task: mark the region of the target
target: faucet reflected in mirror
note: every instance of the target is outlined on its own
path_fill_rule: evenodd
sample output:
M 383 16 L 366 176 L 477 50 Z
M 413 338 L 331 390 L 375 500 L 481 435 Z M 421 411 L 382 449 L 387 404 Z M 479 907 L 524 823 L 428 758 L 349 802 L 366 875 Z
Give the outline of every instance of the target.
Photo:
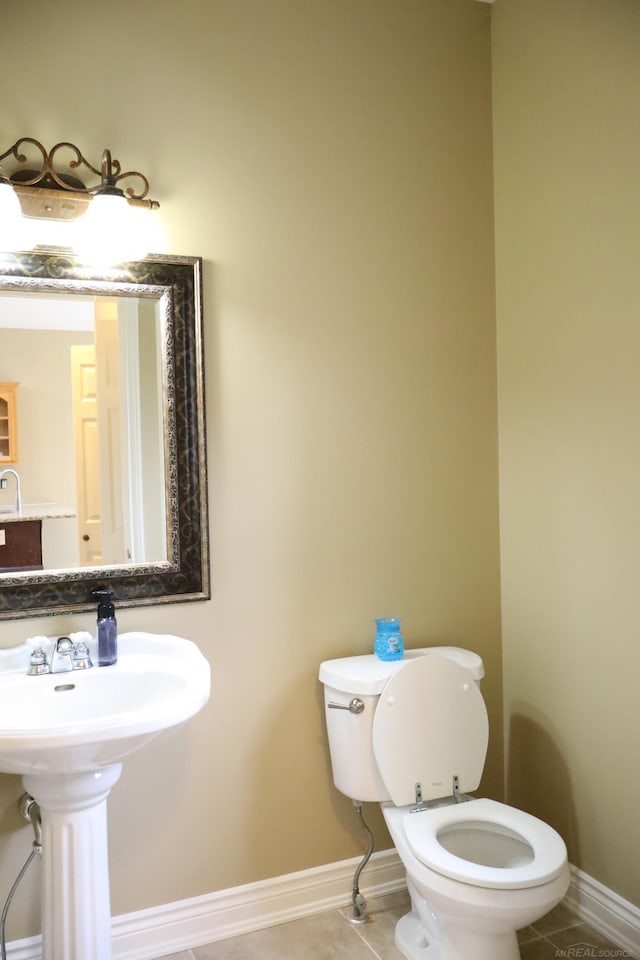
M 15 512 L 16 516 L 22 516 L 22 508 L 20 478 L 16 470 L 12 468 L 6 468 L 0 472 L 0 489 L 6 489 L 8 482 L 6 478 L 7 474 L 14 476 L 16 490 L 15 505 Z

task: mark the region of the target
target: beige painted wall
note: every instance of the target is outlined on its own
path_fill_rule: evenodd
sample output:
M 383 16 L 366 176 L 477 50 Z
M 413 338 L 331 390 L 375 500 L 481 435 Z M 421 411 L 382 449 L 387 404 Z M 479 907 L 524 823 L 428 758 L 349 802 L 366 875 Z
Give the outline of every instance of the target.
M 27 24 L 15 5 L 4 11 L 0 45 L 4 74 L 15 93 L 0 102 L 0 130 L 5 141 L 31 134 L 50 144 L 70 138 L 95 158 L 106 145 L 125 165 L 148 173 L 170 251 L 205 257 L 206 371 L 214 599 L 210 602 L 120 612 L 120 628 L 175 631 L 197 640 L 213 666 L 213 701 L 190 726 L 129 761 L 111 799 L 110 831 L 113 911 L 121 913 L 352 856 L 363 848 L 350 805 L 331 786 L 317 669 L 323 658 L 369 651 L 375 615 L 400 614 L 409 646 L 449 642 L 474 648 L 485 657 L 492 738 L 484 790 L 500 797 L 502 780 L 499 608 L 489 6 L 469 0 L 222 0 L 146 3 L 116 0 L 106 7 L 67 0 L 63 12 L 42 2 Z M 0 777 L 0 888 L 8 889 L 31 844 L 16 812 L 18 779 Z M 93 625 L 86 616 L 0 623 L 0 643 L 8 646 L 30 633 Z M 11 938 L 37 929 L 34 872 L 9 919 Z M 377 812 L 371 810 L 380 846 L 390 845 Z
M 640 86 L 640 5 L 634 0 L 498 0 L 493 11 L 497 290 L 500 420 L 505 725 L 509 733 L 507 779 L 509 800 L 551 821 L 568 838 L 571 861 L 622 895 L 640 905 L 638 810 L 640 798 L 637 746 L 640 721 L 639 678 L 640 454 L 638 435 L 640 399 L 640 206 L 638 94 Z

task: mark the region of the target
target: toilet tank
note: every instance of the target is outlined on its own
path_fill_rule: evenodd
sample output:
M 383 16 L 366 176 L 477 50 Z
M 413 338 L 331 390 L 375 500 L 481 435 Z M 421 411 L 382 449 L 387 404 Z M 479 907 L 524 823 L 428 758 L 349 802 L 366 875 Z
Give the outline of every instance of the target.
M 484 675 L 483 660 L 475 653 L 458 647 L 438 646 L 407 650 L 403 659 L 398 661 L 382 661 L 373 654 L 324 661 L 320 666 L 319 677 L 324 686 L 325 712 L 334 783 L 338 790 L 353 800 L 382 802 L 390 799 L 375 760 L 372 738 L 373 719 L 380 695 L 388 679 L 404 666 L 410 658 L 435 654 L 452 659 L 468 670 L 471 676 L 478 684 Z M 348 707 L 354 698 L 365 704 L 361 712 L 352 712 Z

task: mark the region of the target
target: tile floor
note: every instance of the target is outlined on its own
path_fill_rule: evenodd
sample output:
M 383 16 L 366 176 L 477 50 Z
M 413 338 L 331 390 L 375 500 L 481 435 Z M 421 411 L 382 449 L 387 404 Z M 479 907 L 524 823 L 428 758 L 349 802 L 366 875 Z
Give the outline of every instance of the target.
M 395 922 L 408 908 L 408 894 L 399 893 L 369 901 L 370 921 L 356 927 L 344 919 L 351 914 L 347 908 L 293 921 L 178 953 L 158 960 L 404 960 L 393 942 Z M 630 954 L 608 941 L 561 904 L 533 926 L 521 931 L 519 935 L 522 960 L 557 960 L 574 957 L 595 958 L 632 958 Z

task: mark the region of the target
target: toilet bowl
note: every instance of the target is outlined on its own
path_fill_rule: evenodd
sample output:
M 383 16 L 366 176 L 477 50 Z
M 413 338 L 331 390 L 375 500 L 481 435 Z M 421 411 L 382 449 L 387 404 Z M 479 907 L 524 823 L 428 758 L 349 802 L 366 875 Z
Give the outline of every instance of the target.
M 517 960 L 519 956 L 516 931 L 534 922 L 554 907 L 567 891 L 569 879 L 565 845 L 557 833 L 542 821 L 524 812 L 489 799 L 474 799 L 467 802 L 430 809 L 417 813 L 385 803 L 382 810 L 393 842 L 407 872 L 413 909 L 395 933 L 399 948 L 411 960 L 429 960 L 433 957 L 449 960 Z M 426 938 L 425 919 L 431 936 Z
M 354 800 L 380 800 L 389 832 L 405 868 L 413 909 L 396 924 L 396 944 L 407 960 L 519 960 L 516 931 L 540 918 L 561 900 L 570 884 L 566 848 L 556 830 L 532 815 L 490 799 L 468 797 L 468 792 L 477 788 L 483 770 L 488 740 L 488 717 L 478 683 L 485 672 L 480 658 L 469 651 L 441 647 L 409 652 L 406 660 L 383 664 L 374 657 L 356 657 L 322 663 L 319 678 L 324 683 L 327 725 L 335 785 Z M 354 698 L 363 706 L 353 710 Z

